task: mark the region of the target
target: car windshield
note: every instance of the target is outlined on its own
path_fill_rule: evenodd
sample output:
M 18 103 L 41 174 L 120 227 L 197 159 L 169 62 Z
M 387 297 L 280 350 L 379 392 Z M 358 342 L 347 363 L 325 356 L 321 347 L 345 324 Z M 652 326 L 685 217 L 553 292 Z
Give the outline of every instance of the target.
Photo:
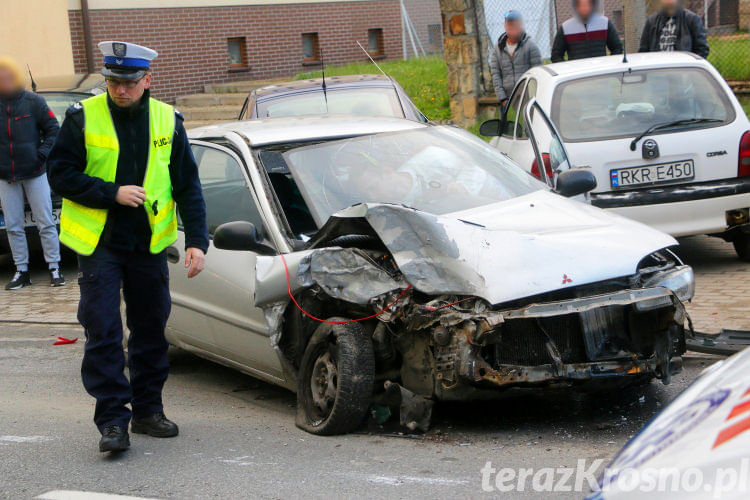
M 312 91 L 281 96 L 259 101 L 257 105 L 257 116 L 261 118 L 330 114 L 346 114 L 366 116 L 404 117 L 397 93 L 393 88 L 356 88 L 352 89 L 327 90 L 326 95 L 321 91 Z
M 42 92 L 38 93 L 43 97 L 59 122 L 62 123 L 65 116 L 65 113 L 69 106 L 90 96 L 89 94 L 68 92 Z
M 733 108 L 725 93 L 711 74 L 701 68 L 672 68 L 617 73 L 580 79 L 561 84 L 556 90 L 553 105 L 552 118 L 564 139 L 570 142 L 610 139 L 637 136 L 652 126 L 683 120 L 720 120 L 714 123 L 697 123 L 677 125 L 660 131 L 666 133 L 732 122 L 735 117 Z
M 416 130 L 380 134 L 335 141 L 293 149 L 284 153 L 284 159 L 316 223 L 320 226 L 335 212 L 352 205 L 365 202 L 376 202 L 401 204 L 438 215 L 469 209 L 517 197 L 546 187 L 499 152 L 468 132 L 451 127 L 432 127 Z

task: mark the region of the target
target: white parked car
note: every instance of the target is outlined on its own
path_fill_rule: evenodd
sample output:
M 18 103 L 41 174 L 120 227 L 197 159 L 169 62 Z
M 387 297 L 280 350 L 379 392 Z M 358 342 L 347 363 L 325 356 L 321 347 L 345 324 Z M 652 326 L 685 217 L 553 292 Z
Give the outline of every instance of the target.
M 646 53 L 604 57 L 554 64 L 533 68 L 522 77 L 511 96 L 507 112 L 502 120 L 491 120 L 483 124 L 482 134 L 496 136 L 491 143 L 530 172 L 554 184 L 555 172 L 568 167 L 565 162 L 558 163 L 554 157 L 568 152 L 572 165 L 591 168 L 599 185 L 590 195 L 590 202 L 597 207 L 608 209 L 676 236 L 712 234 L 733 242 L 738 253 L 744 260 L 750 260 L 750 231 L 748 212 L 750 205 L 750 122 L 737 99 L 716 69 L 704 59 L 689 53 Z M 526 125 L 528 106 L 534 98 L 539 103 L 538 115 L 546 114 L 555 126 L 564 146 L 561 151 L 543 151 L 546 169 L 539 169 Z M 533 111 L 529 116 L 532 130 L 543 120 Z

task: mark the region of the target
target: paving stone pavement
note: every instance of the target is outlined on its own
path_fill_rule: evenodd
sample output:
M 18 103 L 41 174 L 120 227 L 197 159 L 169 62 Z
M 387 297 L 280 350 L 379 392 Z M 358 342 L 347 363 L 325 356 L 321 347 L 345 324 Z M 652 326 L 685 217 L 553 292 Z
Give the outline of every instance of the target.
M 696 296 L 687 308 L 697 331 L 709 333 L 719 332 L 722 328 L 750 330 L 750 263 L 739 261 L 731 244 L 716 238 L 700 236 L 681 239 L 678 252 L 685 262 L 693 266 L 696 274 Z M 0 286 L 0 321 L 54 324 L 77 324 L 76 315 L 79 294 L 74 260 L 68 257 L 68 263 L 63 266 L 68 282 L 67 286 L 60 288 L 50 288 L 48 276 L 43 264 L 32 268 L 33 286 L 16 291 L 6 291 Z M 13 267 L 8 256 L 1 256 L 0 261 L 0 285 L 4 285 L 11 277 Z

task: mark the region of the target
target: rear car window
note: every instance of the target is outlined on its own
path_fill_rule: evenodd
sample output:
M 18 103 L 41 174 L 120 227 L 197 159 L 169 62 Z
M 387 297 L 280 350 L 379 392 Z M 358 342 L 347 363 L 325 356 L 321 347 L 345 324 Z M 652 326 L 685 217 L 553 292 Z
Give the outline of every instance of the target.
M 290 94 L 257 102 L 257 114 L 258 118 L 334 114 L 346 114 L 362 116 L 405 117 L 396 92 L 391 88 L 360 88 L 352 89 L 329 90 L 325 93 L 318 91 Z
M 721 123 L 684 125 L 664 130 L 659 133 L 666 133 L 710 126 L 720 126 L 734 120 L 735 112 L 727 95 L 710 73 L 700 68 L 668 68 L 616 73 L 574 80 L 560 84 L 557 88 L 553 100 L 552 119 L 566 142 L 579 142 L 620 138 L 636 136 L 652 126 L 680 120 L 699 119 L 721 120 Z
M 39 95 L 44 98 L 48 106 L 52 111 L 61 124 L 64 118 L 66 110 L 73 104 L 91 96 L 93 94 L 56 92 L 40 92 Z

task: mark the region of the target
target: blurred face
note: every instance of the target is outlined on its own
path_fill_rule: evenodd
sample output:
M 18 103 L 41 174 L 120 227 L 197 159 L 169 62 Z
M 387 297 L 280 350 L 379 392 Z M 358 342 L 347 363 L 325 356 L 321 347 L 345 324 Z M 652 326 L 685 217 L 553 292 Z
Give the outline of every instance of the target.
M 506 20 L 505 25 L 505 29 L 509 39 L 513 42 L 517 42 L 520 38 L 523 31 L 523 25 L 522 21 L 518 20 Z
M 10 95 L 18 90 L 18 86 L 15 75 L 8 69 L 0 66 L 0 95 Z
M 577 0 L 576 5 L 576 10 L 579 16 L 584 19 L 588 19 L 593 12 L 593 4 L 594 4 L 593 0 Z
M 662 9 L 668 14 L 673 14 L 677 11 L 679 4 L 679 0 L 663 0 L 661 1 Z
M 127 108 L 134 105 L 139 102 L 144 93 L 150 86 L 151 78 L 151 74 L 148 73 L 138 80 L 127 80 L 110 77 L 106 78 L 109 96 L 118 107 Z

